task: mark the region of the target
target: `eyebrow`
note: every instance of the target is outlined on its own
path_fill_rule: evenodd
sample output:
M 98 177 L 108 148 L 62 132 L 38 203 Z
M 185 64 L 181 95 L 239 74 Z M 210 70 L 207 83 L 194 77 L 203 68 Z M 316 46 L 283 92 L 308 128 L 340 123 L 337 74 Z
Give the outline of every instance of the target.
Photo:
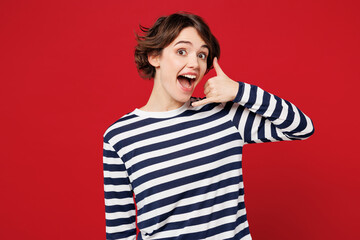
M 186 44 L 193 45 L 192 42 L 188 41 L 179 41 L 173 46 L 175 46 L 182 43 Z M 208 48 L 206 49 L 210 50 L 209 46 L 205 44 L 200 47 L 202 48 Z

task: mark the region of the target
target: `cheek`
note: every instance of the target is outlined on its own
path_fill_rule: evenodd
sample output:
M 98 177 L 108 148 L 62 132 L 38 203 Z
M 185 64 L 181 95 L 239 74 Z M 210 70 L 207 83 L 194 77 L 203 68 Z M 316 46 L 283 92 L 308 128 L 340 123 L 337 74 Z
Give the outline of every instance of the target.
M 167 65 L 167 69 L 171 70 L 172 73 L 177 74 L 177 72 L 179 72 L 184 66 L 183 60 L 182 62 L 181 59 L 179 59 L 175 57 L 173 58 L 168 60 Z
M 187 63 L 185 58 L 184 57 L 174 56 L 173 60 L 172 58 L 173 64 L 176 68 L 183 68 L 186 64 Z
M 202 77 L 205 73 L 207 69 L 207 64 L 205 61 L 203 64 L 202 62 L 201 73 Z

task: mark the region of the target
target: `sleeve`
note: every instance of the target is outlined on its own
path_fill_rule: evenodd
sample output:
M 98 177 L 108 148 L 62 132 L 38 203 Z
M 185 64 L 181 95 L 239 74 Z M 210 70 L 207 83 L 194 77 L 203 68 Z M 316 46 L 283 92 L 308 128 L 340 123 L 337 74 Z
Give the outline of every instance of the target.
M 230 112 L 232 120 L 235 125 L 238 129 L 244 140 L 244 144 L 251 143 L 271 142 L 289 140 L 303 140 L 311 136 L 314 132 L 314 127 L 311 119 L 302 112 L 294 105 L 287 101 L 265 91 L 255 85 L 239 82 L 239 89 Z
M 129 240 L 132 239 L 136 239 L 136 215 L 135 204 L 133 198 L 132 188 L 123 162 L 111 145 L 104 139 L 103 148 L 103 163 L 104 177 L 105 207 L 106 229 L 106 240 L 123 239 Z

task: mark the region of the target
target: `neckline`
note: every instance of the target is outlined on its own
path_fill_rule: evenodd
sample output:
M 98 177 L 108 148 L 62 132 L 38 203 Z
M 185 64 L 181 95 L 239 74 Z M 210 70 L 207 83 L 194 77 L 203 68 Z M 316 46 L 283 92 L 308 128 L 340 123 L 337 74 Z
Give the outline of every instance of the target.
M 182 113 L 188 109 L 190 105 L 190 100 L 189 100 L 186 102 L 180 107 L 176 109 L 167 111 L 158 112 L 144 111 L 137 108 L 133 111 L 134 114 L 140 116 L 140 117 L 159 118 L 167 118 L 176 116 Z

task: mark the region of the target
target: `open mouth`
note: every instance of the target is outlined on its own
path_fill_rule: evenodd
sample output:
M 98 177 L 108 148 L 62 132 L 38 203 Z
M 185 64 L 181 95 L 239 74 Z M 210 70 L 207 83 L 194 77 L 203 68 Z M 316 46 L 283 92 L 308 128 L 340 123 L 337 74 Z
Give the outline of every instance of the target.
M 185 75 L 180 75 L 177 77 L 178 81 L 183 89 L 188 91 L 193 89 L 194 83 L 196 79 L 196 75 L 184 74 Z

